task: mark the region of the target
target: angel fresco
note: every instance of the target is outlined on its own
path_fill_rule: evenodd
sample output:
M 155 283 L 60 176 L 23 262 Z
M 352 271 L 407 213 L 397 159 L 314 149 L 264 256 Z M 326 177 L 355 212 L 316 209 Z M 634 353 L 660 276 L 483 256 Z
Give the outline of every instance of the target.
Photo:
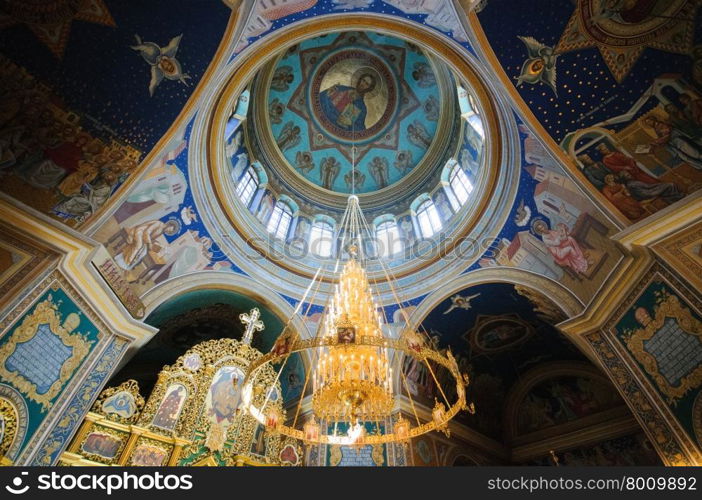
M 423 104 L 423 109 L 425 113 L 426 119 L 430 121 L 437 121 L 439 117 L 440 107 L 438 100 L 431 94 Z
M 171 39 L 169 43 L 164 47 L 160 47 L 156 44 L 152 42 L 143 42 L 139 35 L 135 35 L 138 44 L 130 46 L 133 50 L 138 51 L 142 57 L 151 67 L 151 79 L 149 85 L 149 93 L 152 97 L 156 88 L 161 82 L 164 77 L 169 80 L 176 80 L 187 86 L 186 80 L 191 78 L 187 73 L 183 73 L 181 65 L 176 56 L 182 36 L 182 34 Z
M 371 175 L 375 181 L 377 186 L 381 189 L 389 185 L 388 172 L 388 163 L 387 159 L 380 157 L 374 157 L 371 162 L 368 168 Z
M 299 144 L 301 140 L 300 135 L 301 131 L 300 127 L 296 125 L 291 121 L 286 123 L 277 138 L 277 144 L 281 151 L 293 148 Z
M 481 295 L 481 293 L 471 295 L 467 296 L 463 296 L 459 294 L 455 295 L 451 297 L 451 305 L 443 314 L 448 314 L 454 310 L 459 309 L 468 310 L 472 308 L 471 300 L 475 299 Z
M 419 87 L 424 88 L 428 88 L 436 85 L 436 78 L 429 65 L 429 64 L 422 62 L 415 62 L 413 67 L 412 76 L 414 80 L 418 83 Z
M 297 151 L 295 158 L 295 167 L 303 173 L 306 174 L 313 170 L 315 166 L 313 160 L 312 154 L 308 151 Z
M 282 116 L 285 110 L 284 106 L 278 98 L 274 98 L 269 104 L 269 116 L 272 124 L 280 124 L 282 121 Z
M 428 149 L 431 143 L 432 139 L 423 124 L 419 120 L 414 120 L 412 124 L 408 125 L 407 130 L 409 140 L 414 144 L 420 148 L 424 150 Z
M 321 182 L 323 187 L 330 190 L 333 189 L 334 183 L 340 172 L 340 164 L 335 158 L 331 157 L 327 157 L 322 160 L 320 168 L 320 172 Z
M 531 37 L 517 36 L 527 47 L 528 56 L 522 66 L 521 72 L 517 80 L 516 86 L 520 86 L 524 82 L 531 84 L 542 82 L 551 88 L 553 92 L 557 95 L 556 79 L 556 62 L 558 55 L 554 54 L 554 49 L 542 43 Z
M 348 172 L 344 176 L 344 181 L 348 189 L 350 190 L 354 189 L 359 191 L 365 182 L 366 176 L 361 171 L 354 167 L 353 170 Z
M 271 88 L 276 91 L 283 92 L 288 90 L 291 83 L 293 82 L 294 78 L 293 67 L 285 65 L 287 66 L 282 66 L 276 69 L 271 82 Z
M 413 160 L 411 152 L 406 150 L 401 150 L 396 153 L 395 160 L 393 164 L 396 169 L 403 175 L 407 173 L 413 166 L 412 160 Z

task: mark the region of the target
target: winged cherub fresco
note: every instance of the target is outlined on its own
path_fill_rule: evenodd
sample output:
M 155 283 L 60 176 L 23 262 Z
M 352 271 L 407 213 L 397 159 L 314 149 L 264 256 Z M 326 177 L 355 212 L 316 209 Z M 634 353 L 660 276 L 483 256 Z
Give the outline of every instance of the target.
M 550 87 L 557 96 L 556 79 L 556 62 L 558 55 L 554 53 L 554 49 L 538 41 L 532 37 L 517 36 L 526 45 L 528 53 L 528 57 L 522 65 L 521 73 L 518 78 L 516 85 L 519 86 L 524 82 L 531 84 L 542 82 Z
M 138 44 L 129 47 L 139 52 L 142 57 L 151 67 L 151 79 L 149 85 L 149 92 L 152 97 L 156 88 L 160 84 L 164 77 L 169 80 L 177 80 L 187 86 L 186 80 L 191 78 L 187 73 L 183 73 L 180 62 L 176 59 L 176 55 L 182 35 L 182 34 L 171 39 L 169 43 L 164 47 L 159 47 L 156 43 L 150 42 L 143 42 L 139 35 L 135 35 Z

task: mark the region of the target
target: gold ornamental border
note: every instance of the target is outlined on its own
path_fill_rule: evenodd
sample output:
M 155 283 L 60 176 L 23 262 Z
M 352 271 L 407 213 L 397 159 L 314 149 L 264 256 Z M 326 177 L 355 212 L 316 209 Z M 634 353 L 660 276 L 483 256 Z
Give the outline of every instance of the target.
M 670 295 L 654 307 L 655 314 L 651 322 L 644 327 L 635 330 L 626 342 L 627 347 L 639 363 L 644 367 L 646 371 L 654 380 L 670 404 L 676 405 L 679 399 L 702 384 L 702 364 L 681 377 L 678 385 L 673 385 L 660 373 L 656 357 L 645 350 L 644 342 L 650 340 L 664 325 L 666 321 L 671 318 L 677 321 L 678 325 L 688 334 L 702 338 L 702 322 L 695 318 L 689 308 L 685 307 L 675 295 Z
M 53 301 L 53 297 L 50 292 L 48 297 L 36 305 L 33 312 L 26 316 L 18 327 L 11 333 L 8 341 L 0 349 L 0 377 L 14 385 L 23 394 L 40 405 L 45 412 L 52 406 L 52 401 L 59 393 L 64 384 L 68 381 L 86 357 L 90 351 L 90 343 L 79 332 L 71 333 L 62 323 L 58 308 Z M 71 354 L 61 365 L 58 379 L 54 380 L 48 390 L 41 395 L 37 390 L 37 385 L 28 379 L 20 371 L 10 371 L 6 366 L 6 362 L 15 352 L 18 345 L 31 341 L 37 334 L 42 324 L 48 324 L 51 334 L 59 338 L 64 345 L 72 349 Z M 80 321 L 80 317 L 75 313 L 70 313 L 66 319 L 72 316 Z
M 445 410 L 443 419 L 439 421 L 432 420 L 423 424 L 418 424 L 410 427 L 407 438 L 400 438 L 393 433 L 365 436 L 359 441 L 351 444 L 374 445 L 402 441 L 422 435 L 435 430 L 440 431 L 446 429 L 448 422 L 454 418 L 460 411 L 469 409 L 466 399 L 465 378 L 459 371 L 457 362 L 449 350 L 447 356 L 443 356 L 435 351 L 423 346 L 417 349 L 410 347 L 404 339 L 381 339 L 370 336 L 363 336 L 352 345 L 393 349 L 422 361 L 433 361 L 447 369 L 455 379 L 457 400 Z M 319 348 L 330 347 L 348 344 L 339 344 L 335 338 L 321 338 L 316 337 L 304 340 L 298 339 L 289 343 L 284 350 L 274 350 L 259 358 L 250 364 L 243 382 L 242 386 L 251 385 L 258 369 L 268 364 L 281 362 L 294 353 Z M 346 445 L 337 438 L 330 439 L 329 435 L 320 433 L 317 439 L 312 440 L 307 438 L 302 430 L 279 423 L 272 431 L 312 444 Z M 264 414 L 252 404 L 248 404 L 247 408 L 250 414 L 262 423 L 254 413 L 253 407 L 259 415 Z
M 485 215 L 489 204 L 496 193 L 502 156 L 501 152 L 503 140 L 498 122 L 498 114 L 496 106 L 481 78 L 461 52 L 460 48 L 446 41 L 445 36 L 415 26 L 407 21 L 376 16 L 343 14 L 325 16 L 278 33 L 272 34 L 246 56 L 237 57 L 233 64 L 240 64 L 233 72 L 213 106 L 207 129 L 206 155 L 210 180 L 214 188 L 214 197 L 233 228 L 250 247 L 271 262 L 266 247 L 251 239 L 240 219 L 240 207 L 226 198 L 227 190 L 223 181 L 229 177 L 223 174 L 222 132 L 230 115 L 231 106 L 256 72 L 262 68 L 270 57 L 279 51 L 283 51 L 304 39 L 337 31 L 362 30 L 375 30 L 404 39 L 409 39 L 424 50 L 442 60 L 458 75 L 459 79 L 467 81 L 476 99 L 481 105 L 481 112 L 489 140 L 487 144 L 487 157 L 490 161 L 481 198 L 470 214 L 466 214 L 467 221 L 462 232 L 454 237 L 449 245 L 441 245 L 441 250 L 433 259 L 395 272 L 394 279 L 400 279 L 429 266 L 448 255 L 456 248 Z M 301 270 L 281 262 L 275 262 L 276 265 L 297 276 L 311 278 L 314 273 Z M 327 275 L 319 278 L 324 282 L 332 281 Z M 380 275 L 378 281 L 386 281 Z

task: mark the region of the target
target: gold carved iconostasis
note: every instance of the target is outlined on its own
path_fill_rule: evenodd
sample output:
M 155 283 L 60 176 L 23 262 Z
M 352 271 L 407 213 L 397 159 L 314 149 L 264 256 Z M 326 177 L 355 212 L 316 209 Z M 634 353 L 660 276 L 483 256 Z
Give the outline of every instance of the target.
M 130 380 L 102 392 L 61 460 L 64 465 L 122 465 L 145 466 L 181 465 L 205 466 L 242 465 L 301 465 L 301 453 L 297 444 L 284 441 L 280 436 L 266 430 L 265 426 L 240 408 L 242 397 L 241 391 L 247 365 L 262 354 L 249 345 L 231 338 L 204 342 L 187 351 L 173 365 L 167 366 L 159 373 L 157 382 L 146 401 L 140 394 L 138 384 Z M 280 384 L 272 385 L 277 373 L 270 367 L 259 375 L 261 384 L 254 388 L 253 401 L 261 405 L 267 398 L 269 407 L 274 407 L 284 414 Z M 273 387 L 267 395 L 263 387 Z

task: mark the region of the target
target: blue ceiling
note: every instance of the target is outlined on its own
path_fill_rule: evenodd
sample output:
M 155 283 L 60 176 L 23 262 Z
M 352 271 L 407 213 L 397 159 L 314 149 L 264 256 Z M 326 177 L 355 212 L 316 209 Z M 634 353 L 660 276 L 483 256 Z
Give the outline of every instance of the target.
M 463 369 L 470 374 L 472 382 L 467 396 L 475 403 L 477 410 L 476 415 L 461 414 L 460 418 L 466 423 L 486 435 L 496 438 L 501 437 L 502 407 L 509 388 L 526 372 L 537 365 L 554 361 L 582 361 L 587 360 L 574 345 L 554 327 L 540 318 L 530 300 L 519 294 L 511 284 L 491 283 L 469 287 L 448 297 L 432 310 L 424 320 L 421 327 L 431 336 L 439 335 L 441 348 L 451 348 Z M 477 347 L 485 343 L 485 332 L 476 342 L 477 325 L 489 321 L 506 318 L 509 322 L 520 320 L 531 326 L 531 334 L 499 340 L 499 332 L 493 335 L 493 341 L 500 347 L 491 352 Z M 477 295 L 469 301 L 470 308 L 452 307 L 453 299 L 456 295 L 467 298 Z
M 402 40 L 373 33 L 350 32 L 323 36 L 305 41 L 290 51 L 278 62 L 268 94 L 269 107 L 275 103 L 284 105 L 283 114 L 271 117 L 273 135 L 289 165 L 314 184 L 339 192 L 352 192 L 351 184 L 356 181 L 356 192 L 370 192 L 392 185 L 406 175 L 423 158 L 436 131 L 441 99 L 431 65 L 425 56 Z M 346 94 L 353 94 L 354 80 L 365 74 L 373 74 L 374 88 L 363 98 L 354 97 L 352 103 L 341 110 Z M 413 159 L 399 168 L 394 165 L 400 150 Z M 343 114 L 349 109 L 355 109 L 357 117 L 353 122 Z M 357 168 L 355 178 L 350 174 L 354 155 Z M 357 154 L 351 155 L 351 144 L 357 145 Z M 328 116 L 333 110 L 338 116 L 332 121 Z M 301 157 L 310 157 L 306 163 L 299 162 Z M 290 133 L 291 129 L 300 131 L 294 137 Z M 417 128 L 422 129 L 415 134 L 409 132 Z M 286 75 L 292 82 L 285 81 Z
M 39 39 L 29 25 L 21 22 L 4 22 L 0 28 L 0 51 L 9 58 L 55 92 L 68 108 L 85 118 L 82 122 L 92 132 L 115 136 L 145 153 L 149 151 L 174 122 L 211 61 L 224 34 L 231 12 L 221 1 L 197 0 L 178 2 L 155 0 L 144 2 L 109 0 L 90 0 L 105 6 L 115 26 L 75 19 L 70 23 L 63 55 L 59 57 Z M 136 34 L 145 42 L 152 42 L 163 48 L 175 37 L 182 35 L 175 58 L 190 77 L 184 84 L 176 80 L 163 79 L 151 97 L 149 90 L 151 67 L 132 46 L 137 45 Z M 63 4 L 63 0 L 54 0 L 46 4 Z
M 567 133 L 602 121 L 625 112 L 640 98 L 656 77 L 666 73 L 682 74 L 685 79 L 698 85 L 702 82 L 693 77 L 693 65 L 697 60 L 692 53 L 682 54 L 656 48 L 645 48 L 619 83 L 597 47 L 590 47 L 560 53 L 555 60 L 555 91 L 543 80 L 533 84 L 523 83 L 517 87 L 520 95 L 536 117 L 556 141 L 561 141 Z M 503 0 L 489 0 L 478 17 L 489 43 L 510 80 L 516 85 L 528 55 L 527 45 L 518 37 L 530 37 L 549 48 L 556 47 L 576 9 L 576 1 L 552 0 L 536 0 L 528 2 L 519 2 Z M 651 5 L 654 17 L 666 5 L 683 4 L 685 0 L 641 0 L 635 3 L 643 8 Z M 695 20 L 693 46 L 702 41 L 702 25 Z M 675 13 L 683 22 L 692 16 L 687 11 Z M 595 0 L 582 0 L 579 5 L 590 5 Z

